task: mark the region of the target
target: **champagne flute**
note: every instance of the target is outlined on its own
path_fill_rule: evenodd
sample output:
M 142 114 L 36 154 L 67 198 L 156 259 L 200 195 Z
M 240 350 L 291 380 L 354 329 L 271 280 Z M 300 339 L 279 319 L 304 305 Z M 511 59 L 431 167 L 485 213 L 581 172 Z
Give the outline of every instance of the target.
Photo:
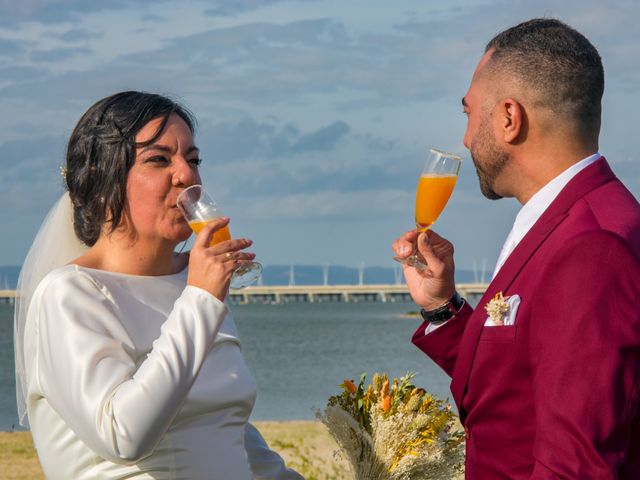
M 420 232 L 426 232 L 433 225 L 448 202 L 456 183 L 461 161 L 461 157 L 432 148 L 418 183 L 416 195 L 415 220 L 416 229 Z M 425 269 L 427 266 L 423 258 L 418 255 L 417 246 L 411 256 L 404 258 L 394 257 L 394 260 L 421 270 Z
M 198 234 L 206 224 L 223 215 L 215 202 L 209 194 L 203 189 L 201 185 L 192 185 L 181 192 L 177 199 L 177 205 L 187 221 L 191 229 Z M 256 282 L 260 276 L 262 271 L 262 265 L 257 262 L 248 262 L 240 265 L 233 274 L 230 285 L 233 289 L 243 288 Z M 230 240 L 231 236 L 228 225 L 214 233 L 211 242 L 211 246 L 223 241 Z

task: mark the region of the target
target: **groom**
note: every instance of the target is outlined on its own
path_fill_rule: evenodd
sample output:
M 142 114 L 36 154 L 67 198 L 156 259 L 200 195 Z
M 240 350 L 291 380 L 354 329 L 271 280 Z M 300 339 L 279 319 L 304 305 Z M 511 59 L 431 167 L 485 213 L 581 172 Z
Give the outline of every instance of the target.
M 475 310 L 455 293 L 453 245 L 433 232 L 418 235 L 410 231 L 393 243 L 396 254 L 408 257 L 415 243 L 429 266 L 424 272 L 405 266 L 406 283 L 425 320 L 415 333 L 411 341 L 452 376 L 451 389 L 465 428 L 467 443 L 466 476 L 470 479 L 640 479 L 640 204 L 616 177 L 598 148 L 604 75 L 599 53 L 583 35 L 555 19 L 533 19 L 502 32 L 489 42 L 462 101 L 468 120 L 464 143 L 471 153 L 483 194 L 489 198 L 514 197 L 523 205 L 501 251 L 494 278 Z

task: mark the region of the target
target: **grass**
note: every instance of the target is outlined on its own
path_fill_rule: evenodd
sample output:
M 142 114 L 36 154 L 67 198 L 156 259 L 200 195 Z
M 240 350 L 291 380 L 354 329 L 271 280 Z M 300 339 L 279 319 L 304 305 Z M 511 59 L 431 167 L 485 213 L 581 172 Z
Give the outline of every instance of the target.
M 338 450 L 337 445 L 324 426 L 320 422 L 312 421 L 289 421 L 287 422 L 256 422 L 256 426 L 261 432 L 271 447 L 283 457 L 289 466 L 297 471 L 307 480 L 345 480 L 349 478 L 349 468 L 345 460 L 336 454 Z
M 276 451 L 284 458 L 288 465 L 296 470 L 308 480 L 345 480 L 349 478 L 347 463 L 333 453 L 337 451 L 337 445 L 321 423 L 314 421 L 289 421 L 285 422 L 255 422 L 256 427 L 260 430 L 272 449 Z M 35 480 L 44 479 L 29 432 L 0 432 L 0 471 L 4 480 Z
M 29 480 L 44 479 L 29 432 L 0 432 L 0 472 L 2 472 L 2 478 L 8 480 Z

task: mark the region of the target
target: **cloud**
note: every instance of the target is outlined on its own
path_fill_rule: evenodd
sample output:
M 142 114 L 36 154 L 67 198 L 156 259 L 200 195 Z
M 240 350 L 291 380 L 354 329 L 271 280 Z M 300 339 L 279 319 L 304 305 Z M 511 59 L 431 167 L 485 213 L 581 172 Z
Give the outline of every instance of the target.
M 329 217 L 335 219 L 347 218 L 346 219 L 362 218 L 363 214 L 370 212 L 383 216 L 396 215 L 404 212 L 404 206 L 413 199 L 413 193 L 400 190 L 388 189 L 384 190 L 374 189 L 368 189 L 356 192 L 346 192 L 334 190 L 325 190 L 317 192 L 293 194 L 289 195 L 274 195 L 266 196 L 259 202 L 247 201 L 242 198 L 237 200 L 238 206 L 249 218 L 262 220 L 267 219 L 279 220 L 284 219 L 304 219 L 312 216 L 321 219 Z
M 158 15 L 150 13 L 144 15 L 139 19 L 143 22 L 150 23 L 160 23 L 167 22 L 169 19 L 165 17 Z
M 0 159 L 2 159 L 2 169 L 0 169 L 0 183 L 3 187 L 0 191 L 0 203 L 5 211 L 10 212 L 13 217 L 27 216 L 51 204 L 53 200 L 61 190 L 62 180 L 60 176 L 59 168 L 63 163 L 65 144 L 66 140 L 62 137 L 47 137 L 33 138 L 29 141 L 13 141 L 0 144 Z
M 89 40 L 102 38 L 105 33 L 92 31 L 84 28 L 73 28 L 58 36 L 58 38 L 65 42 L 74 43 L 79 42 L 83 42 Z
M 24 53 L 25 49 L 22 42 L 17 41 L 13 40 L 9 40 L 3 39 L 0 43 L 0 59 L 4 57 L 5 58 L 11 59 L 15 58 Z
M 33 62 L 50 63 L 68 60 L 79 55 L 88 55 L 92 53 L 91 49 L 79 47 L 70 47 L 68 48 L 58 48 L 47 50 L 37 50 L 31 52 L 31 58 Z
M 139 89 L 162 92 L 188 93 L 189 103 L 207 106 L 218 114 L 230 109 L 246 114 L 258 108 L 264 113 L 282 108 L 312 111 L 318 108 L 336 108 L 349 115 L 363 109 L 400 108 L 403 103 L 415 105 L 417 100 L 443 96 L 443 89 L 461 90 L 452 82 L 442 82 L 441 73 L 432 70 L 432 63 L 424 66 L 419 62 L 407 62 L 420 47 L 422 40 L 406 33 L 373 36 L 349 34 L 344 24 L 326 17 L 280 24 L 253 23 L 211 30 L 165 41 L 161 48 L 141 53 L 129 53 L 94 67 L 84 63 L 86 50 L 61 48 L 34 52 L 33 58 L 40 71 L 23 71 L 26 82 L 19 76 L 20 70 L 5 78 L 6 85 L 0 84 L 0 96 L 35 106 L 48 105 L 80 112 L 78 105 L 86 106 L 100 97 L 124 89 Z M 273 154 L 287 151 L 291 146 L 288 132 L 282 130 L 280 136 L 272 137 L 269 147 Z M 66 71 L 50 74 L 42 67 L 54 64 L 57 69 L 64 68 L 52 58 L 70 58 Z M 320 137 L 299 139 L 298 153 L 320 141 Z M 32 120 L 17 111 L 16 122 L 27 123 Z M 339 133 L 340 125 L 336 126 L 323 135 Z M 84 27 L 80 24 L 74 35 L 82 36 Z
M 326 151 L 334 149 L 339 140 L 345 136 L 349 132 L 350 128 L 344 121 L 336 121 L 330 125 L 322 128 L 313 133 L 301 136 L 295 144 L 291 147 L 292 152 L 303 152 Z
M 0 79 L 3 81 L 9 81 L 16 84 L 21 84 L 24 82 L 31 83 L 40 78 L 47 76 L 47 71 L 41 67 L 27 66 L 8 66 L 0 65 Z
M 312 137 L 327 126 L 306 130 L 297 125 L 283 124 L 274 119 L 263 121 L 245 119 L 244 125 L 255 124 L 249 129 L 235 129 L 231 123 L 218 132 L 235 132 L 239 140 L 247 131 L 254 131 L 260 138 L 244 137 L 245 142 L 252 145 L 268 145 L 288 131 L 287 147 L 276 156 L 270 156 L 268 148 L 257 148 L 250 154 L 236 155 L 234 160 L 218 156 L 216 148 L 219 139 L 210 133 L 214 126 L 208 126 L 198 133 L 197 144 L 201 147 L 204 160 L 201 170 L 202 181 L 233 219 L 238 231 L 246 231 L 249 236 L 254 229 L 264 229 L 264 236 L 260 235 L 261 240 L 274 238 L 274 230 L 285 232 L 302 231 L 310 234 L 325 225 L 323 235 L 334 229 L 352 239 L 365 234 L 356 232 L 366 224 L 369 230 L 386 232 L 375 241 L 386 251 L 392 235 L 411 227 L 416 180 L 424 158 L 410 148 L 395 144 L 392 140 L 349 128 L 331 151 L 292 152 L 291 147 L 300 137 Z M 400 227 L 386 228 L 385 224 L 394 219 L 403 219 L 398 222 Z M 299 255 L 297 249 L 292 249 L 291 256 Z M 328 125 L 340 124 L 341 120 L 336 120 Z M 330 248 L 326 244 L 317 251 Z M 289 237 L 289 242 L 295 242 L 295 237 Z M 466 204 L 466 210 L 475 211 Z
M 229 161 L 253 158 L 257 156 L 263 158 L 272 158 L 276 156 L 285 155 L 291 150 L 291 146 L 300 136 L 299 130 L 291 124 L 279 125 L 273 122 L 259 121 L 250 117 L 245 117 L 236 122 L 220 122 L 210 125 L 203 126 L 197 136 L 205 141 L 208 151 L 218 159 Z
M 131 4 L 125 0 L 102 0 L 98 2 L 81 0 L 0 0 L 0 25 L 18 30 L 20 22 L 35 21 L 45 24 L 54 24 L 78 20 L 82 15 L 109 10 L 123 9 Z M 167 0 L 141 0 L 136 3 L 152 5 L 168 1 Z
M 275 104 L 315 106 L 321 97 L 345 113 L 372 108 L 398 107 L 402 102 L 415 105 L 416 101 L 428 101 L 463 92 L 474 65 L 487 39 L 500 28 L 514 22 L 507 13 L 497 14 L 493 8 L 476 8 L 454 13 L 444 22 L 435 16 L 426 20 L 412 18 L 382 33 L 356 32 L 343 23 L 330 18 L 313 18 L 280 24 L 266 23 L 247 23 L 164 40 L 161 47 L 141 53 L 124 54 L 95 68 L 69 65 L 70 72 L 42 79 L 43 89 L 34 84 L 28 89 L 19 85 L 5 92 L 13 97 L 31 99 L 34 93 L 52 88 L 61 96 L 84 94 L 88 97 L 108 80 L 113 87 L 105 93 L 121 88 L 140 88 L 167 91 L 188 92 L 192 98 L 207 97 L 220 106 L 232 104 L 249 112 L 252 105 L 270 108 Z M 64 57 L 82 53 L 62 50 L 51 52 Z M 469 23 L 477 24 L 482 33 L 469 33 Z M 35 57 L 47 61 L 47 54 L 38 52 Z
M 222 97 L 244 99 L 255 104 L 267 104 L 272 102 L 303 103 L 313 95 L 337 95 L 337 102 L 345 102 L 350 92 L 368 93 L 369 100 L 384 101 L 392 97 L 396 102 L 440 97 L 451 88 L 451 82 L 442 82 L 442 75 L 439 65 L 448 64 L 450 77 L 456 73 L 462 78 L 462 68 L 451 67 L 450 55 L 460 55 L 473 47 L 450 38 L 430 44 L 429 39 L 399 30 L 395 34 L 381 35 L 355 35 L 347 33 L 345 25 L 328 18 L 316 18 L 283 24 L 253 23 L 215 29 L 167 41 L 164 47 L 154 52 L 136 53 L 123 57 L 110 68 L 118 68 L 123 64 L 133 68 L 150 64 L 176 67 L 191 72 L 186 81 L 191 92 L 218 94 Z M 426 58 L 426 62 L 407 62 L 407 59 Z
M 69 0 L 0 0 L 0 24 L 14 28 L 21 22 L 30 21 L 36 21 L 46 24 L 54 24 L 77 20 L 85 15 L 107 11 L 123 11 L 131 8 L 132 3 L 126 0 L 103 0 L 99 1 Z M 202 12 L 206 15 L 222 17 L 235 16 L 275 4 L 283 2 L 283 0 L 235 0 L 231 2 L 227 0 L 208 0 L 203 4 L 208 7 Z M 163 18 L 153 14 L 153 10 L 164 4 L 170 4 L 173 0 L 139 0 L 135 6 L 148 6 L 153 7 L 147 18 Z M 196 7 L 199 3 L 193 2 Z M 298 0 L 302 1 L 314 1 L 312 0 Z
M 247 185 L 247 197 L 257 204 L 271 202 L 274 197 L 282 196 L 282 206 L 286 205 L 289 200 L 324 191 L 340 191 L 344 195 L 369 188 L 392 189 L 405 186 L 393 181 L 394 175 L 388 168 L 394 157 L 383 150 L 376 150 L 379 145 L 390 145 L 389 141 L 369 134 L 354 133 L 346 122 L 338 120 L 311 130 L 305 130 L 290 123 L 283 124 L 275 120 L 260 121 L 247 116 L 236 123 L 224 122 L 203 125 L 195 138 L 205 160 L 202 166 L 203 178 L 215 186 L 218 192 L 238 191 Z M 23 133 L 28 140 L 8 141 L 0 145 L 0 156 L 3 160 L 3 168 L 0 172 L 0 185 L 11 185 L 17 189 L 30 190 L 35 184 L 48 195 L 52 189 L 42 188 L 50 183 L 52 174 L 57 176 L 59 165 L 63 164 L 66 136 L 40 136 L 32 129 Z M 70 122 L 67 131 L 74 126 Z
M 269 5 L 275 4 L 284 1 L 282 0 L 263 0 L 259 1 L 255 0 L 238 0 L 231 2 L 222 0 L 214 2 L 214 6 L 206 9 L 202 12 L 206 15 L 217 17 L 225 17 L 234 16 Z
M 636 21 L 640 14 L 640 3 L 632 1 L 620 1 L 604 4 L 598 0 L 594 0 L 558 2 L 554 0 L 542 0 L 535 2 L 524 0 L 508 1 L 499 0 L 450 10 L 445 22 L 440 16 L 433 14 L 430 18 L 410 19 L 406 22 L 397 26 L 399 30 L 409 32 L 421 38 L 430 38 L 442 44 L 451 40 L 475 41 L 481 39 L 480 43 L 475 44 L 476 57 L 481 54 L 486 43 L 497 33 L 520 22 L 539 17 L 557 18 L 575 28 L 587 37 L 600 51 L 606 63 L 614 62 L 618 67 L 618 61 L 622 60 L 626 62 L 626 71 L 639 71 L 640 66 L 628 64 L 630 56 L 626 53 L 637 52 L 639 43 L 636 32 Z M 456 58 L 455 49 L 448 48 L 443 50 L 450 56 L 449 61 Z M 468 27 L 474 25 L 473 31 Z
M 351 128 L 346 122 L 339 120 L 310 132 L 305 133 L 298 127 L 290 123 L 282 124 L 276 120 L 266 121 L 259 121 L 250 117 L 245 117 L 237 122 L 222 122 L 204 125 L 198 133 L 198 138 L 202 139 L 207 149 L 217 157 L 231 161 L 256 158 L 261 158 L 267 160 L 278 158 L 286 159 L 294 155 L 298 156 L 311 153 L 323 153 L 334 149 L 338 143 L 350 132 Z
M 387 30 L 358 30 L 336 16 L 318 16 L 289 22 L 283 15 L 283 23 L 243 23 L 174 38 L 162 37 L 161 47 L 141 53 L 124 54 L 100 68 L 90 69 L 68 65 L 68 69 L 84 71 L 82 77 L 114 77 L 124 70 L 130 84 L 142 84 L 150 78 L 158 79 L 158 83 L 199 94 L 215 95 L 263 105 L 273 102 L 306 103 L 315 95 L 336 96 L 331 101 L 344 110 L 364 110 L 375 101 L 379 106 L 401 102 L 428 101 L 458 92 L 465 83 L 487 40 L 498 31 L 521 20 L 546 13 L 559 16 L 580 28 L 585 28 L 606 46 L 605 64 L 621 74 L 616 76 L 626 89 L 633 88 L 640 76 L 640 67 L 627 60 L 640 54 L 638 43 L 633 37 L 633 18 L 640 16 L 640 7 L 629 2 L 603 7 L 594 0 L 587 1 L 589 8 L 576 9 L 574 3 L 560 4 L 547 0 L 537 3 L 519 1 L 517 9 L 507 8 L 505 2 L 491 2 L 478 6 L 422 9 Z M 84 2 L 68 0 L 31 2 L 19 8 L 5 1 L 5 10 L 31 12 L 32 17 L 53 7 L 77 16 L 98 9 L 119 9 L 124 1 Z M 209 8 L 231 16 L 280 3 L 276 0 L 264 1 L 216 2 Z M 67 34 L 78 41 L 94 33 L 86 28 L 75 28 Z M 36 53 L 36 58 L 46 61 L 46 54 Z M 189 72 L 188 76 L 177 74 L 176 69 Z M 69 57 L 72 53 L 62 51 L 56 54 Z M 603 19 L 600 26 L 594 18 Z

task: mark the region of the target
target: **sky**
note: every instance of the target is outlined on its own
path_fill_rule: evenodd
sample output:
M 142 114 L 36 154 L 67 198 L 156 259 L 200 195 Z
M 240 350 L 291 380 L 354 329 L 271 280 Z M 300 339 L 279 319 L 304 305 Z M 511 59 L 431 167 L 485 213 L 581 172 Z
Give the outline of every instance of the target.
M 63 190 L 58 168 L 63 164 L 66 140 L 81 114 L 94 102 L 117 91 L 133 89 L 166 94 L 186 105 L 198 118 L 196 142 L 202 151 L 202 181 L 231 220 L 232 233 L 253 239 L 258 259 L 265 265 L 312 264 L 358 266 L 392 266 L 391 242 L 413 226 L 415 186 L 430 147 L 458 153 L 464 158 L 457 187 L 435 229 L 455 244 L 457 268 L 491 270 L 520 206 L 514 199 L 491 201 L 481 196 L 474 167 L 462 142 L 466 121 L 460 102 L 487 41 L 499 31 L 532 17 L 557 17 L 585 34 L 599 50 L 605 67 L 606 82 L 600 150 L 637 199 L 640 195 L 640 169 L 637 164 L 637 113 L 640 109 L 640 37 L 637 33 L 640 3 L 633 0 L 502 1 L 460 0 L 439 1 L 413 0 L 322 0 L 154 1 L 0 0 L 0 242 L 0 265 L 20 265 L 45 214 Z

